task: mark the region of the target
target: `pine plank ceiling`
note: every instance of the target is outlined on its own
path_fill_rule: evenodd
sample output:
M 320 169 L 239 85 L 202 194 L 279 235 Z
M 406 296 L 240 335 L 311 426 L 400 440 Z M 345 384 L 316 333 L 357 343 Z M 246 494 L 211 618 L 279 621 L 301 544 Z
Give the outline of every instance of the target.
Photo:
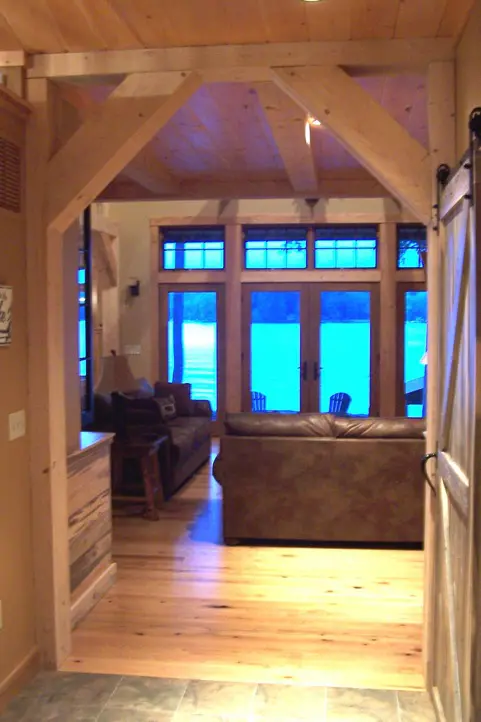
M 146 149 L 153 163 L 159 163 L 170 175 L 175 187 L 180 188 L 182 196 L 202 197 L 203 192 L 214 198 L 219 193 L 224 197 L 233 194 L 275 195 L 276 186 L 282 196 L 292 193 L 288 173 L 282 153 L 290 145 L 292 154 L 300 154 L 304 143 L 305 112 L 286 96 L 281 108 L 279 122 L 292 129 L 292 140 L 288 137 L 283 148 L 279 147 L 261 101 L 262 84 L 215 83 L 202 86 L 184 107 L 176 113 Z M 312 127 L 310 151 L 321 192 L 326 188 L 341 196 L 388 195 L 361 166 L 325 128 Z M 427 117 L 426 84 L 424 76 L 415 74 L 360 77 L 355 80 L 394 117 L 414 138 L 427 148 Z M 131 183 L 133 163 L 116 181 L 117 188 L 109 188 L 106 197 L 117 198 L 117 192 L 133 197 L 148 198 L 145 188 L 135 190 Z M 100 102 L 108 93 L 109 87 L 82 89 Z M 164 195 L 170 195 L 167 187 Z
M 0 7 L 0 50 L 23 49 L 30 53 L 49 53 L 185 46 L 310 41 L 440 37 L 457 37 L 465 22 L 473 0 L 327 0 L 317 3 L 304 3 L 299 0 L 2 0 Z

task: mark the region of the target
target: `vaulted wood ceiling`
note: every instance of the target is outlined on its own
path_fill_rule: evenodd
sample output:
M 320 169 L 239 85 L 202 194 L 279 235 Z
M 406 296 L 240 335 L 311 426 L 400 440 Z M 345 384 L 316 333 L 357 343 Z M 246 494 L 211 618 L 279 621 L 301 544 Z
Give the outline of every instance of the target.
M 202 86 L 172 118 L 141 154 L 104 193 L 105 198 L 205 197 L 299 195 L 380 196 L 388 193 L 324 127 L 311 127 L 311 148 L 305 142 L 305 112 L 278 88 L 271 83 L 210 83 Z M 358 76 L 355 81 L 387 110 L 420 144 L 427 148 L 427 105 L 425 76 L 416 74 Z M 69 87 L 67 97 L 88 111 L 93 103 L 101 103 L 112 90 L 112 86 Z
M 51 53 L 96 50 L 230 44 L 261 43 L 331 40 L 442 37 L 457 37 L 465 22 L 473 0 L 327 0 L 317 3 L 304 3 L 300 0 L 3 0 L 0 4 L 0 50 L 23 49 L 30 53 Z

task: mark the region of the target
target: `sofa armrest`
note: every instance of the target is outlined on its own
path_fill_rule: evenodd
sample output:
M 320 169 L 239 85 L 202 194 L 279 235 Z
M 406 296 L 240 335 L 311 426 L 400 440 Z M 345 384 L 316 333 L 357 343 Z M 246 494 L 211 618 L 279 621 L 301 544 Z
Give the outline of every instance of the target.
M 207 400 L 192 400 L 193 408 L 193 416 L 200 417 L 206 417 L 212 419 L 212 408 L 210 402 Z

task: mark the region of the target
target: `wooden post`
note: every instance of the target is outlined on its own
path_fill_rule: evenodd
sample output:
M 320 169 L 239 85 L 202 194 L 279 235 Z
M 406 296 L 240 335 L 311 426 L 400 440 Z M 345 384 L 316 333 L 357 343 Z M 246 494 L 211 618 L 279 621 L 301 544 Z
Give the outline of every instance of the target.
M 397 227 L 395 223 L 382 223 L 380 227 L 380 235 L 379 244 L 381 279 L 380 288 L 380 416 L 392 416 L 396 415 L 397 367 L 397 347 L 396 278 L 397 240 Z
M 52 132 L 52 113 L 54 90 L 48 80 L 30 80 L 27 87 L 28 99 L 34 108 L 27 133 L 26 182 L 27 234 L 27 262 L 29 366 L 29 396 L 28 417 L 30 429 L 30 467 L 32 486 L 33 524 L 33 541 L 35 572 L 35 597 L 37 639 L 44 666 L 58 668 L 70 652 L 70 596 L 68 532 L 64 360 L 63 308 L 63 238 L 57 232 L 47 231 L 46 210 L 46 174 L 53 141 Z
M 226 344 L 226 411 L 231 412 L 241 411 L 242 405 L 242 346 L 241 323 L 241 275 L 243 264 L 243 250 L 242 229 L 241 225 L 231 223 L 226 226 L 226 291 L 226 331 L 227 335 Z
M 455 159 L 455 80 L 454 65 L 451 61 L 430 64 L 428 74 L 428 109 L 429 143 L 431 158 L 432 190 L 432 203 L 436 204 L 436 170 L 441 163 L 446 163 L 453 167 Z M 427 429 L 426 447 L 427 452 L 436 452 L 438 445 L 438 433 L 440 376 L 441 368 L 439 363 L 441 316 L 441 246 L 443 235 L 443 227 L 441 222 L 440 234 L 435 231 L 432 224 L 428 227 L 428 260 L 427 267 L 428 317 Z M 435 652 L 434 645 L 435 637 L 433 627 L 435 604 L 433 585 L 435 570 L 436 540 L 436 500 L 426 484 L 425 501 L 425 536 L 424 545 L 425 555 L 424 600 L 423 653 L 425 681 L 428 688 L 432 688 L 433 678 L 432 662 Z M 435 481 L 435 470 L 432 464 L 428 469 L 432 480 Z

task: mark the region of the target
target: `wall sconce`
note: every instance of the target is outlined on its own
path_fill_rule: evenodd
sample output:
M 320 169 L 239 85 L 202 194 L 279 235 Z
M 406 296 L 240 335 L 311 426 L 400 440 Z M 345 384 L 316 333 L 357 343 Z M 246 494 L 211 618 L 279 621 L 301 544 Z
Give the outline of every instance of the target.
M 128 290 L 130 297 L 138 297 L 140 294 L 140 282 L 137 278 L 134 282 L 129 284 L 128 286 Z

